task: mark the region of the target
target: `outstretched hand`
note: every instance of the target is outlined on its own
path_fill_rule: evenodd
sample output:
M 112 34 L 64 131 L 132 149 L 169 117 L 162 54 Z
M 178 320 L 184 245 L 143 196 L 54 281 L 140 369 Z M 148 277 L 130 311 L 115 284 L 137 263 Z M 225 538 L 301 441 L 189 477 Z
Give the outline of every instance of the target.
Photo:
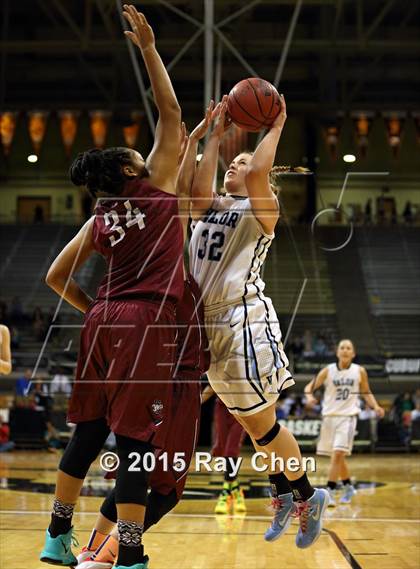
M 180 151 L 178 161 L 179 166 L 181 164 L 185 154 L 187 147 L 189 137 L 187 135 L 185 122 L 181 122 L 180 137 Z
M 231 119 L 227 113 L 227 106 L 228 96 L 224 95 L 221 102 L 217 106 L 215 110 L 215 115 L 217 110 L 217 116 L 215 125 L 212 133 L 221 138 L 224 134 L 230 127 L 232 123 Z
M 153 31 L 151 27 L 148 23 L 143 13 L 139 13 L 134 6 L 125 4 L 123 7 L 123 17 L 127 20 L 131 27 L 132 31 L 124 31 L 124 34 L 138 47 L 143 51 L 155 45 L 155 40 Z
M 286 121 L 287 117 L 287 111 L 285 99 L 283 94 L 281 94 L 280 97 L 280 111 L 273 123 L 272 122 L 271 128 L 276 127 L 282 129 Z
M 214 107 L 214 102 L 215 101 L 211 100 L 206 110 L 205 116 L 203 120 L 194 128 L 190 135 L 190 139 L 193 139 L 197 141 L 203 138 L 207 132 L 210 125 L 215 115 L 217 108 Z

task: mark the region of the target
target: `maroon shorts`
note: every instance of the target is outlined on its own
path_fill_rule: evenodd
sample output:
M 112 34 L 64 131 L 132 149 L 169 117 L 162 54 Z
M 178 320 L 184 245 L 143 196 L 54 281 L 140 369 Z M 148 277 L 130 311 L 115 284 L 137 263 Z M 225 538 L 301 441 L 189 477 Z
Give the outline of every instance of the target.
M 172 406 L 172 377 L 176 346 L 176 331 L 175 310 L 172 305 L 140 300 L 96 301 L 85 315 L 80 341 L 80 346 L 75 383 L 68 411 L 68 419 L 73 424 L 105 417 L 112 432 L 142 441 L 148 441 L 158 447 L 162 447 L 169 425 L 169 417 Z
M 213 428 L 213 445 L 212 452 L 213 456 L 230 457 L 239 457 L 241 447 L 246 434 L 243 428 L 229 411 L 221 400 L 218 397 L 215 402 Z
M 157 455 L 156 468 L 153 472 L 150 481 L 151 488 L 159 493 L 167 495 L 172 489 L 176 490 L 178 499 L 180 499 L 184 489 L 190 463 L 195 450 L 198 436 L 201 408 L 201 403 L 199 382 L 185 378 L 184 382 L 178 377 L 174 382 L 172 414 L 170 429 L 162 452 L 167 453 L 168 468 L 165 470 L 165 463 L 161 461 Z M 177 457 L 175 453 L 185 461 L 185 468 L 181 471 L 177 471 L 172 468 L 174 461 Z

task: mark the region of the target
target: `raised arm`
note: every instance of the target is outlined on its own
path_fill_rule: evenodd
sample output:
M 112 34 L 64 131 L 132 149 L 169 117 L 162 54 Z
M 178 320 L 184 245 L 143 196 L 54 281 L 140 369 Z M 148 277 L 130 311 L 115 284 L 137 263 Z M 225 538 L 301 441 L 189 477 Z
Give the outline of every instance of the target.
M 92 238 L 92 232 L 94 217 L 91 217 L 84 225 L 77 234 L 64 248 L 53 262 L 46 276 L 46 283 L 51 288 L 79 311 L 85 313 L 92 300 L 90 296 L 82 290 L 78 283 L 74 280 L 73 275 L 87 260 L 94 250 Z
M 7 375 L 11 373 L 12 369 L 11 359 L 10 338 L 10 333 L 8 328 L 4 325 L 0 325 L 0 333 L 1 339 L 0 350 L 0 374 Z
M 154 34 L 144 15 L 138 12 L 133 5 L 124 5 L 124 16 L 131 26 L 132 31 L 125 31 L 126 36 L 140 49 L 150 80 L 155 103 L 158 109 L 159 117 L 155 134 L 154 146 L 146 162 L 146 167 L 150 175 L 151 182 L 165 191 L 176 194 L 176 180 L 179 152 L 179 131 L 181 124 L 181 111 L 169 76 L 156 48 Z
M 218 158 L 220 143 L 226 129 L 227 96 L 224 96 L 221 102 L 212 113 L 212 118 L 217 117 L 215 126 L 204 149 L 202 157 L 197 168 L 192 187 L 192 197 L 191 212 L 193 219 L 200 218 L 211 205 L 214 199 L 213 186 L 214 179 L 217 174 Z
M 256 149 L 249 164 L 245 180 L 248 191 L 248 195 L 252 206 L 253 212 L 265 232 L 269 234 L 273 233 L 274 229 L 279 217 L 279 207 L 277 199 L 270 186 L 269 174 L 274 162 L 278 143 L 287 117 L 286 110 L 286 104 L 283 95 L 280 96 L 281 106 L 280 113 L 269 130 Z
M 364 399 L 370 408 L 373 409 L 379 418 L 383 418 L 385 413 L 384 408 L 380 407 L 370 389 L 367 372 L 364 367 L 360 367 L 361 377 L 361 384 L 360 382 L 361 395 Z
M 314 392 L 321 387 L 327 378 L 328 374 L 328 368 L 324 367 L 317 375 L 317 376 L 306 385 L 304 389 L 304 393 L 306 396 L 308 405 L 316 403 L 316 399 L 313 395 Z

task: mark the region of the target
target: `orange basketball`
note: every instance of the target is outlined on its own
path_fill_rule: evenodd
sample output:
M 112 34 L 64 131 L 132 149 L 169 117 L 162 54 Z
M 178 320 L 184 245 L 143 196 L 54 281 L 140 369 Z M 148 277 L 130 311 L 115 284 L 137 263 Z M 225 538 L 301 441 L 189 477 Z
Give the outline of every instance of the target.
M 269 82 L 259 78 L 249 78 L 241 81 L 234 86 L 230 92 L 228 98 L 228 113 L 235 124 L 245 130 L 255 132 L 270 127 L 273 122 L 280 112 L 280 97 L 275 87 Z

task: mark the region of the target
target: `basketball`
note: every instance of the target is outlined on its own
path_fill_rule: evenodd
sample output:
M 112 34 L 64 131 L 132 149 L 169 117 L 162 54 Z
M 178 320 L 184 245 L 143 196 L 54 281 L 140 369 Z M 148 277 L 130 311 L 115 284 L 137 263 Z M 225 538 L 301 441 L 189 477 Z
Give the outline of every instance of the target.
M 230 92 L 228 98 L 228 113 L 235 124 L 246 131 L 257 132 L 265 128 L 270 127 L 280 111 L 280 97 L 275 87 L 267 81 L 259 78 L 249 78 L 241 81 L 234 86 Z

